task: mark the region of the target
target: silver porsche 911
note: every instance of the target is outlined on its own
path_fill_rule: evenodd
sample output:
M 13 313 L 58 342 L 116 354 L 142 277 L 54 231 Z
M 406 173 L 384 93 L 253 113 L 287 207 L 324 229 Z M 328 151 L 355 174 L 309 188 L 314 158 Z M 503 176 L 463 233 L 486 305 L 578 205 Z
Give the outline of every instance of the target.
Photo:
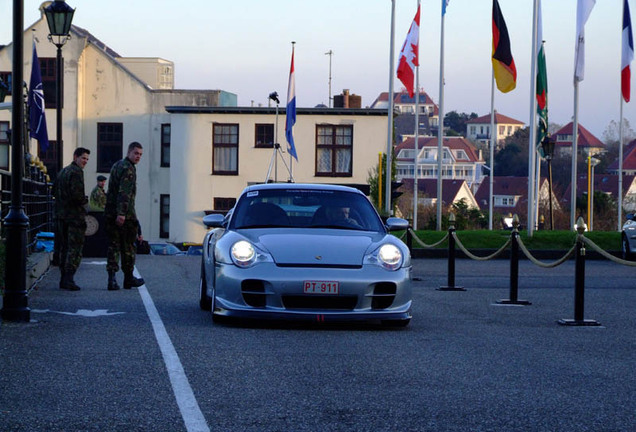
M 387 231 L 407 229 L 408 221 L 397 218 L 388 218 L 385 225 L 364 193 L 352 188 L 332 185 L 289 184 L 264 184 L 247 187 L 228 216 L 214 214 L 203 217 L 204 224 L 212 229 L 204 237 L 200 284 L 200 307 L 205 310 L 211 310 L 214 321 L 228 317 L 306 320 L 320 322 L 358 320 L 379 320 L 387 326 L 405 326 L 409 323 L 412 297 L 410 280 L 411 260 L 409 251 L 405 244 Z

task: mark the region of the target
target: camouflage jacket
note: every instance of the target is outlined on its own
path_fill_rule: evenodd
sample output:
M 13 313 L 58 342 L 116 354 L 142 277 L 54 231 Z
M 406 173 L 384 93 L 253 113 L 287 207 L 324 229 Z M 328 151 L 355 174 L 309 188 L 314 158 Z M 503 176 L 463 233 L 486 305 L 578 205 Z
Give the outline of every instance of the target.
M 105 212 L 106 217 L 114 218 L 120 215 L 125 216 L 127 220 L 137 220 L 135 208 L 136 184 L 136 167 L 127 157 L 114 164 L 110 171 Z
M 86 215 L 86 210 L 85 206 L 89 200 L 85 197 L 84 182 L 84 174 L 82 168 L 73 162 L 61 171 L 57 178 L 55 186 L 55 194 L 56 202 L 55 206 L 57 218 L 63 220 L 83 219 Z
M 106 204 L 107 197 L 105 192 L 103 188 L 98 185 L 96 185 L 92 191 L 90 196 L 89 201 L 90 210 L 95 211 L 104 211 Z

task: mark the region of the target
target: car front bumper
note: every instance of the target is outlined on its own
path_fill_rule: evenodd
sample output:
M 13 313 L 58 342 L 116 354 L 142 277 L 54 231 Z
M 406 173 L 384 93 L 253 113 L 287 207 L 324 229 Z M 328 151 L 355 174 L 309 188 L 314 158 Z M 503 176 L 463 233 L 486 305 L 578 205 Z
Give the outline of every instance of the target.
M 216 263 L 214 285 L 216 289 L 214 314 L 221 316 L 318 321 L 383 320 L 409 320 L 412 294 L 411 285 L 411 267 L 390 271 L 374 265 L 367 265 L 357 268 L 311 267 L 280 267 L 273 263 L 262 263 L 249 268 L 239 268 L 233 265 Z M 306 294 L 303 287 L 305 281 L 329 281 L 338 283 L 338 294 Z

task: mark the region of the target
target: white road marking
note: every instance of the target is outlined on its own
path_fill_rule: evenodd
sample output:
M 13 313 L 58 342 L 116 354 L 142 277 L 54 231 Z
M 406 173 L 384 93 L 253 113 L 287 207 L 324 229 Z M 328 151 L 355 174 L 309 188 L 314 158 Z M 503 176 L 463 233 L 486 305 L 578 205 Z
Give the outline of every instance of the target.
M 94 317 L 116 315 L 123 314 L 126 312 L 110 312 L 106 309 L 93 310 L 79 309 L 75 312 L 71 312 L 57 311 L 46 309 L 42 310 L 34 309 L 30 312 L 39 313 L 55 313 L 74 316 Z
M 174 394 L 187 430 L 189 432 L 209 432 L 210 430 L 197 402 L 177 353 L 172 343 L 151 297 L 145 285 L 138 288 L 151 323 L 167 369 Z M 135 267 L 135 277 L 141 277 L 136 268 Z

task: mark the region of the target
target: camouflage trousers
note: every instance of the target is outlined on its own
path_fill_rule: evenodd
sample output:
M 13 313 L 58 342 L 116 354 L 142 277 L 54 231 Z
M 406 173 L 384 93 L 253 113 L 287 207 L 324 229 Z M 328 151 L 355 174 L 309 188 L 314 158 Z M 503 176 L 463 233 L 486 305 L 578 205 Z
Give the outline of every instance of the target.
M 69 220 L 58 220 L 57 225 L 56 242 L 59 234 L 59 266 L 61 270 L 71 273 L 75 273 L 80 264 L 82 256 L 82 252 L 85 238 L 86 222 L 84 218 L 78 218 Z
M 126 220 L 122 226 L 117 226 L 114 218 L 106 217 L 106 232 L 108 237 L 107 268 L 107 272 L 117 272 L 119 269 L 119 262 L 121 258 L 121 268 L 124 273 L 132 273 L 134 269 L 136 254 L 135 242 L 138 234 L 138 222 L 135 220 Z

